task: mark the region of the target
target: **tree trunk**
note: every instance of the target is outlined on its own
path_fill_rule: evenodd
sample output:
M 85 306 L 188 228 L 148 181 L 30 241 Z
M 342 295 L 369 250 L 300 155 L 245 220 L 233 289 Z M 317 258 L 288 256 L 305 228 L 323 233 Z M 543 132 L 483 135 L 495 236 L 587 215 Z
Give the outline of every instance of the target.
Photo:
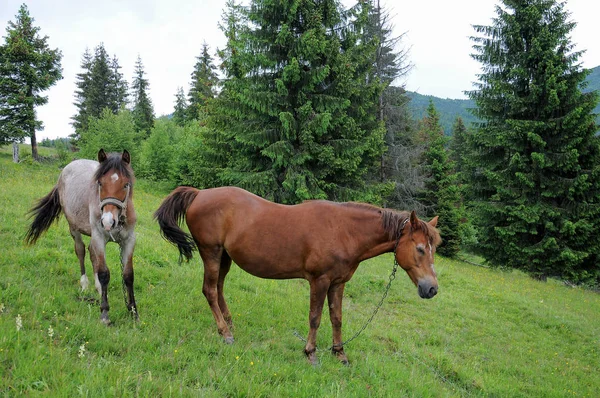
M 13 142 L 13 162 L 15 163 L 19 163 L 19 147 L 17 141 Z
M 34 161 L 39 161 L 38 148 L 37 142 L 36 139 L 35 128 L 31 133 L 30 137 L 31 141 L 32 157 Z

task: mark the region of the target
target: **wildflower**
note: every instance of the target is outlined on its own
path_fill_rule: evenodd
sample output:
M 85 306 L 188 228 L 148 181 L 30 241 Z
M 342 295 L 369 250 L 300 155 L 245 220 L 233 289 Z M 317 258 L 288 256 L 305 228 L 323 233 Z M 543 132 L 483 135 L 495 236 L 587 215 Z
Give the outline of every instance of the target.
M 16 325 L 17 331 L 21 331 L 20 330 L 22 327 L 22 318 L 20 314 L 18 314 L 16 318 Z
M 78 357 L 81 358 L 83 358 L 85 355 L 85 351 L 86 351 L 85 347 L 85 343 L 79 347 Z
M 48 336 L 51 338 L 53 338 L 54 334 L 54 331 L 51 325 L 50 325 L 48 329 Z
M 254 364 L 253 360 L 252 362 L 251 360 L 250 365 L 253 366 Z
M 236 360 L 239 360 L 239 356 L 236 356 Z

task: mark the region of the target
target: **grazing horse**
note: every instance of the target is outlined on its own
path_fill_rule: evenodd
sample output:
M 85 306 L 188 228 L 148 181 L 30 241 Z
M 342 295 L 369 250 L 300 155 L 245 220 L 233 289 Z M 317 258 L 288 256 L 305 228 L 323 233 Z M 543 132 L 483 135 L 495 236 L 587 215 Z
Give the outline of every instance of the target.
M 433 264 L 436 246 L 441 242 L 436 226 L 437 216 L 428 223 L 418 219 L 415 213 L 399 212 L 359 203 L 338 203 L 321 200 L 309 201 L 296 205 L 275 204 L 239 188 L 228 187 L 200 190 L 190 187 L 178 187 L 164 200 L 155 215 L 164 238 L 177 246 L 181 256 L 190 260 L 197 245 L 204 264 L 203 292 L 215 318 L 218 330 L 228 344 L 234 342 L 230 329 L 232 318 L 223 294 L 224 281 L 233 260 L 243 270 L 258 277 L 272 279 L 304 278 L 310 283 L 309 333 L 304 351 L 311 363 L 316 364 L 316 338 L 325 299 L 327 296 L 333 332 L 333 353 L 344 363 L 349 362 L 343 348 L 341 332 L 342 320 L 342 302 L 344 287 L 362 261 L 387 252 L 395 252 L 395 258 L 417 287 L 421 298 L 431 298 L 437 294 L 438 286 Z M 186 220 L 191 236 L 178 227 L 182 219 Z
M 89 251 L 95 278 L 95 285 L 101 297 L 101 321 L 109 326 L 107 289 L 110 278 L 110 272 L 105 261 L 105 247 L 107 242 L 113 241 L 119 244 L 123 269 L 122 275 L 128 294 L 127 308 L 137 318 L 137 309 L 133 292 L 134 274 L 132 259 L 135 243 L 134 229 L 136 221 L 136 216 L 133 204 L 133 191 L 134 173 L 130 166 L 130 154 L 125 149 L 122 154 L 106 154 L 102 148 L 98 154 L 98 162 L 84 159 L 72 161 L 62 170 L 57 183 L 50 193 L 38 201 L 29 213 L 35 217 L 25 237 L 26 243 L 33 244 L 63 212 L 68 222 L 71 235 L 75 243 L 75 251 L 79 260 L 81 274 L 80 283 L 83 290 L 87 289 L 89 283 L 84 266 L 85 250 L 82 234 L 90 237 Z

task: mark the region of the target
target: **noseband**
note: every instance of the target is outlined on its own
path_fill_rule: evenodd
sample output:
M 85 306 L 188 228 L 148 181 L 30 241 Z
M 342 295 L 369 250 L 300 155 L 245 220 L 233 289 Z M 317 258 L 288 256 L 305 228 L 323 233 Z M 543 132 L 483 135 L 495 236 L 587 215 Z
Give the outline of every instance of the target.
M 117 198 L 113 197 L 106 197 L 100 201 L 100 210 L 102 211 L 105 206 L 109 204 L 114 205 L 119 208 L 121 214 L 125 213 L 127 206 L 128 199 L 130 194 L 130 185 L 128 185 L 126 189 L 126 195 L 124 200 L 122 201 Z M 98 195 L 100 199 L 100 192 L 101 188 L 99 185 L 98 190 Z

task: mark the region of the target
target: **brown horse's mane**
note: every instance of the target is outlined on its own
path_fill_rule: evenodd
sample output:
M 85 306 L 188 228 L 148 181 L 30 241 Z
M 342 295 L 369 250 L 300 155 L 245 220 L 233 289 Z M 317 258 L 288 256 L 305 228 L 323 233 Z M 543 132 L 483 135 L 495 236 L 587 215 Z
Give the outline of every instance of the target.
M 95 173 L 94 178 L 95 181 L 99 181 L 101 177 L 110 171 L 114 170 L 130 180 L 130 182 L 133 186 L 134 175 L 133 171 L 130 165 L 122 161 L 122 155 L 119 153 L 109 153 L 107 159 L 100 163 L 98 168 Z
M 382 225 L 384 230 L 388 235 L 390 240 L 396 240 L 400 238 L 406 221 L 410 218 L 410 213 L 407 211 L 399 211 L 392 209 L 381 208 L 370 204 L 357 202 L 346 202 L 340 204 L 344 206 L 368 210 L 380 213 L 382 217 Z M 433 227 L 423 220 L 419 220 L 421 229 L 425 231 L 430 241 L 434 246 L 438 246 L 441 242 L 441 238 L 437 228 Z

